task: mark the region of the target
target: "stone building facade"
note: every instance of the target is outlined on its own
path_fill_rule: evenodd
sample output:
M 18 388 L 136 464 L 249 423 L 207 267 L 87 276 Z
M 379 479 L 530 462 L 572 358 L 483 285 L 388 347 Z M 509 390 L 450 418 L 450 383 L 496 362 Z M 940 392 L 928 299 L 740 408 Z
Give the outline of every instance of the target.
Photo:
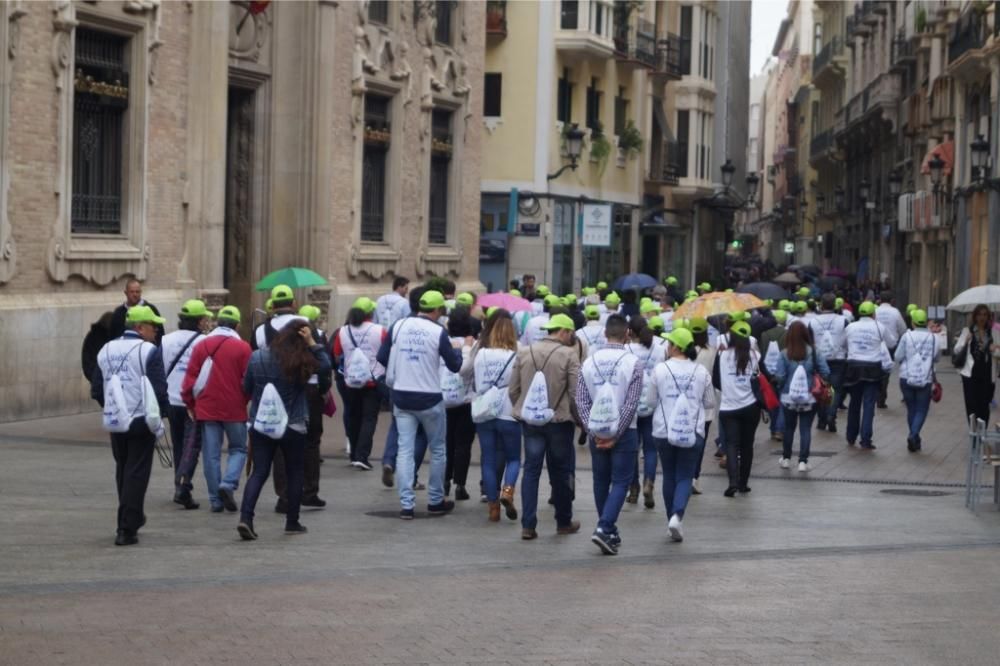
M 91 323 L 123 301 L 123 284 L 133 276 L 143 282 L 145 297 L 159 307 L 172 327 L 179 304 L 192 297 L 240 306 L 246 322 L 265 299 L 252 288 L 266 272 L 289 265 L 307 266 L 328 278 L 329 286 L 301 292 L 298 298 L 319 304 L 335 325 L 356 296 L 383 294 L 394 276 L 446 276 L 468 289 L 478 285 L 479 179 L 485 10 L 479 2 L 160 2 L 156 0 L 28 2 L 1 0 L 0 19 L 0 340 L 0 421 L 69 413 L 93 408 L 79 364 L 80 344 Z

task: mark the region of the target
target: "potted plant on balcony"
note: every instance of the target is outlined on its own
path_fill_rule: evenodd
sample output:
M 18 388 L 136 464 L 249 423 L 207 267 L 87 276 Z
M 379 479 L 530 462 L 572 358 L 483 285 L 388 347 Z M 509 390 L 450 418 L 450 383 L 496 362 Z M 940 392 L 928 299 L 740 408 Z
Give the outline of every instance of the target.
M 925 7 L 920 7 L 917 12 L 915 19 L 915 27 L 917 32 L 921 33 L 925 31 L 927 23 L 927 15 Z
M 639 131 L 632 120 L 628 120 L 619 138 L 618 147 L 626 156 L 633 157 L 642 151 L 643 144 L 643 139 Z
M 590 161 L 598 164 L 599 175 L 603 176 L 607 161 L 611 151 L 611 144 L 607 137 L 603 134 L 603 126 L 600 121 L 596 121 L 591 131 L 590 144 Z

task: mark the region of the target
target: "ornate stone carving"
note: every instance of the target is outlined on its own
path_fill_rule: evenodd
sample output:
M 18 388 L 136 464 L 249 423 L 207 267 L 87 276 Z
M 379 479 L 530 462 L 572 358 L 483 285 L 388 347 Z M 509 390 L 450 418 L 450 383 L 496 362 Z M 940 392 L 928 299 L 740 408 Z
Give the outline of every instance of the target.
M 271 11 L 269 7 L 259 14 L 251 14 L 250 9 L 250 2 L 240 0 L 231 4 L 234 9 L 231 14 L 229 40 L 229 55 L 233 58 L 259 63 L 263 52 L 270 36 Z
M 389 75 L 390 79 L 397 82 L 405 81 L 404 98 L 404 107 L 406 107 L 412 102 L 412 70 L 407 57 L 409 45 L 405 40 L 399 43 L 398 52 L 398 57 L 394 57 L 394 66 Z M 386 40 L 387 44 L 391 45 L 390 41 Z
M 388 247 L 368 248 L 360 248 L 352 243 L 349 247 L 347 267 L 349 273 L 353 278 L 365 274 L 376 281 L 386 275 L 396 271 L 402 255 L 400 251 Z
M 427 246 L 422 246 L 418 254 L 415 268 L 418 276 L 432 275 L 440 277 L 446 277 L 450 274 L 455 276 L 459 276 L 464 254 L 462 250 L 449 247 L 437 248 L 431 248 Z
M 150 84 L 155 84 L 158 60 L 158 50 L 161 45 L 160 35 L 161 11 L 160 13 L 161 0 L 129 0 L 123 4 L 123 11 L 135 15 L 149 15 L 149 22 L 146 31 L 146 40 L 149 57 L 147 67 L 147 78 Z
M 8 31 L 7 44 L 8 56 L 11 60 L 17 57 L 19 45 L 20 29 L 19 19 L 28 13 L 22 6 L 21 0 L 15 0 L 10 6 L 8 13 Z
M 53 9 L 54 16 L 53 20 L 54 38 L 51 62 L 53 73 L 56 78 L 56 87 L 59 91 L 63 90 L 65 79 L 63 74 L 69 64 L 71 57 L 72 34 L 78 23 L 75 17 L 75 8 L 72 0 L 57 0 Z
M 428 0 L 418 0 L 415 4 L 415 9 L 416 29 L 418 41 L 429 48 L 433 47 L 435 43 L 436 24 L 437 20 L 435 2 Z

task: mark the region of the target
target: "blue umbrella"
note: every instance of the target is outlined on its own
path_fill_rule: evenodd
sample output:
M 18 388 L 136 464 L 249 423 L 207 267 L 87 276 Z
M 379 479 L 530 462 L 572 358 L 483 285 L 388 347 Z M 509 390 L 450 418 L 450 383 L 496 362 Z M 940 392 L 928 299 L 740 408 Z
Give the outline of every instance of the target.
M 631 273 L 620 277 L 615 280 L 613 284 L 613 289 L 619 292 L 632 289 L 638 290 L 651 289 L 659 284 L 656 278 L 644 273 Z

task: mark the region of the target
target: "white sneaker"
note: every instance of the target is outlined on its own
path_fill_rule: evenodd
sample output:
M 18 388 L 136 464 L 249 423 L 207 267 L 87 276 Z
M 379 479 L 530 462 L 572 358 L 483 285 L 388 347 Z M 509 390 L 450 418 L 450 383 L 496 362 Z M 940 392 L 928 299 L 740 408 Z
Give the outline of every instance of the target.
M 668 528 L 671 539 L 675 542 L 679 542 L 683 541 L 682 521 L 676 514 L 671 517 L 668 523 Z
M 779 466 L 783 469 L 789 469 L 790 467 L 790 459 L 788 458 L 783 458 L 785 457 L 781 458 L 779 462 Z
M 692 494 L 698 495 L 702 494 L 700 486 L 700 479 L 696 478 L 692 480 L 692 491 L 691 489 Z
M 807 472 L 809 471 L 809 467 L 807 463 L 805 462 L 799 462 L 798 467 L 798 472 L 802 473 Z

